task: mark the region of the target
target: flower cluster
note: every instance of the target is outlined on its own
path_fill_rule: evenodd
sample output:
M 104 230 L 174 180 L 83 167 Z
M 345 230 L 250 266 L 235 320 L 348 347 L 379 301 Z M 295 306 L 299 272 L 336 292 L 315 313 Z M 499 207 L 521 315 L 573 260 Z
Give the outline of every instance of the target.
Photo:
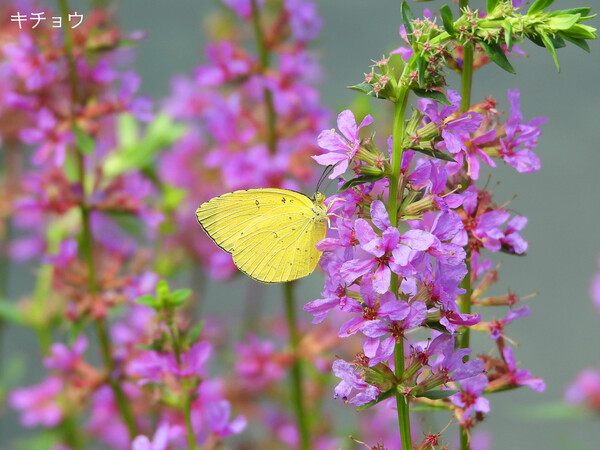
M 448 90 L 449 105 L 440 105 L 432 99 L 420 99 L 418 109 L 406 124 L 406 147 L 400 164 L 401 204 L 394 210 L 389 210 L 389 172 L 393 164 L 393 140 L 401 137 L 389 136 L 389 155 L 378 149 L 373 136 L 361 138 L 358 131 L 374 122 L 369 115 L 358 126 L 351 111 L 343 111 L 338 117 L 338 130 L 325 130 L 319 136 L 318 143 L 327 153 L 313 158 L 321 164 L 336 164 L 332 177 L 338 177 L 350 166 L 356 176 L 340 183 L 341 191 L 329 199 L 330 209 L 336 215 L 334 231 L 316 246 L 325 253 L 320 264 L 327 275 L 323 297 L 307 304 L 304 309 L 314 316 L 314 323 L 322 322 L 333 309 L 349 316 L 337 335 L 342 338 L 361 334 L 362 350 L 351 363 L 337 359 L 332 370 L 341 380 L 334 395 L 355 406 L 370 406 L 396 394 L 415 401 L 425 398 L 437 398 L 433 392 L 440 389 L 450 389 L 446 400 L 435 400 L 446 408 L 454 409 L 460 425 L 468 431 L 489 409 L 489 403 L 482 394 L 525 385 L 537 391 L 544 390 L 544 382 L 523 369 L 517 369 L 511 348 L 505 344 L 504 328 L 509 322 L 529 315 L 529 306 L 511 309 L 503 320 L 482 321 L 481 315 L 463 311 L 461 305 L 466 295 L 473 305 L 505 305 L 511 307 L 521 299 L 513 294 L 496 298 L 485 297 L 485 292 L 497 279 L 497 270 L 481 256 L 483 251 L 523 254 L 529 246 L 520 233 L 528 221 L 524 216 L 512 216 L 505 208 L 494 203 L 490 192 L 470 183 L 478 178 L 480 160 L 493 167 L 500 158 L 523 173 L 539 169 L 539 161 L 532 151 L 541 132 L 538 125 L 544 121 L 538 118 L 524 124 L 519 108 L 519 91 L 509 92 L 510 116 L 503 124 L 491 98 L 459 114 L 460 94 Z M 498 348 L 499 357 L 483 355 L 468 359 L 472 349 L 457 346 L 465 329 L 487 332 Z M 501 150 L 514 145 L 528 156 L 506 157 Z M 402 347 L 402 371 L 397 371 L 398 346 Z M 428 331 L 431 335 L 423 342 L 422 333 Z M 374 173 L 376 181 L 365 182 Z M 416 158 L 419 152 L 430 156 Z

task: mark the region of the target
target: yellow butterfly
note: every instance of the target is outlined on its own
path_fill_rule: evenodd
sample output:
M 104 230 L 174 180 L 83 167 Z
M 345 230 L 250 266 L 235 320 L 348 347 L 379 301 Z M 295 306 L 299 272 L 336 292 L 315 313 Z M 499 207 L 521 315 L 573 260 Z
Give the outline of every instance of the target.
M 318 192 L 311 198 L 301 193 L 290 190 L 274 188 L 262 188 L 235 191 L 214 198 L 202 204 L 196 211 L 198 222 L 217 245 L 233 256 L 233 261 L 240 271 L 256 280 L 267 283 L 277 283 L 291 281 L 308 275 L 313 272 L 321 256 L 321 252 L 316 249 L 316 243 L 325 238 L 327 229 L 328 218 L 324 195 Z

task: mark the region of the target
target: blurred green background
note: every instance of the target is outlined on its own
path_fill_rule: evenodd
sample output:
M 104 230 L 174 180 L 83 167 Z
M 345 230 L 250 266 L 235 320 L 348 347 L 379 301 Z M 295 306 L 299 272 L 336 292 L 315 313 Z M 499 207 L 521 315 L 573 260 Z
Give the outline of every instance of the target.
M 547 383 L 547 391 L 540 395 L 526 388 L 490 397 L 493 411 L 479 428 L 489 431 L 492 449 L 560 449 L 597 448 L 600 434 L 596 417 L 566 418 L 552 416 L 552 406 L 561 401 L 566 387 L 581 369 L 600 365 L 600 315 L 592 308 L 589 293 L 590 278 L 598 271 L 600 208 L 600 147 L 597 142 L 600 125 L 600 42 L 590 42 L 591 55 L 571 45 L 558 51 L 562 72 L 558 74 L 551 57 L 546 51 L 527 41 L 522 46 L 529 57 L 512 59 L 517 75 L 511 75 L 490 64 L 475 73 L 472 99 L 475 103 L 491 95 L 497 100 L 499 110 L 507 110 L 506 89 L 515 87 L 521 89 L 521 106 L 525 120 L 540 116 L 549 118 L 536 151 L 542 161 L 542 170 L 534 174 L 519 174 L 512 168 L 502 164 L 492 171 L 482 166 L 480 183 L 492 172 L 495 201 L 501 204 L 518 194 L 509 209 L 531 219 L 522 234 L 531 244 L 526 256 L 494 258 L 505 261 L 500 271 L 501 280 L 491 293 L 502 294 L 509 290 L 523 296 L 539 290 L 540 295 L 526 302 L 532 309 L 531 316 L 513 323 L 505 330 L 508 336 L 522 345 L 514 350 L 516 358 L 536 376 L 543 377 Z M 314 46 L 324 70 L 320 89 L 323 101 L 336 114 L 355 100 L 357 94 L 344 88 L 361 81 L 371 62 L 399 45 L 398 28 L 400 24 L 400 0 L 319 0 L 318 6 L 325 25 Z M 136 68 L 143 80 L 142 91 L 159 102 L 169 93 L 169 81 L 174 74 L 191 74 L 193 69 L 204 60 L 203 49 L 206 40 L 203 28 L 207 18 L 218 5 L 214 0 L 123 0 L 116 3 L 118 19 L 124 31 L 146 30 L 149 37 L 139 44 Z M 281 290 L 276 287 L 258 285 L 250 280 L 239 278 L 225 286 L 208 284 L 204 313 L 226 316 L 243 315 L 243 299 L 251 286 L 254 297 L 263 291 L 267 296 L 262 308 L 274 314 L 279 311 Z M 31 332 L 10 328 L 3 341 L 3 355 L 27 352 L 28 361 L 39 358 Z M 299 305 L 319 297 L 323 279 L 319 272 L 300 282 Z M 13 414 L 1 418 L 0 448 L 16 434 L 25 435 L 28 431 L 18 428 Z M 27 294 L 29 286 L 23 281 L 32 275 L 27 270 L 11 275 L 12 298 Z M 556 0 L 551 9 L 565 9 L 578 6 L 600 6 L 596 0 Z M 456 14 L 457 6 L 448 1 L 439 0 L 425 3 L 410 3 L 416 16 L 420 15 L 425 5 L 435 11 L 447 2 Z M 474 345 L 478 352 L 486 352 L 493 347 L 487 336 L 475 336 Z M 31 369 L 31 362 L 22 383 L 38 382 L 42 375 Z M 484 311 L 486 319 L 503 317 L 507 309 Z M 433 431 L 443 428 L 449 419 L 446 414 L 439 414 Z M 71 0 L 70 10 L 82 10 L 87 2 Z M 449 76 L 450 87 L 458 90 L 457 77 Z M 472 7 L 484 8 L 485 2 L 471 1 Z M 588 24 L 598 27 L 600 21 L 594 20 Z M 46 0 L 54 9 L 56 2 Z

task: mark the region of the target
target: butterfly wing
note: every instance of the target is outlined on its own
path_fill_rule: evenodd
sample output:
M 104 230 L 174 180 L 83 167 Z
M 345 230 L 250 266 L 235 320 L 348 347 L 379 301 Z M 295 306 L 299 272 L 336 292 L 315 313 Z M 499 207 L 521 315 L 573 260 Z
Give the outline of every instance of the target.
M 314 245 L 326 236 L 326 212 L 322 203 L 317 203 L 304 194 L 284 189 L 266 188 L 232 192 L 212 199 L 201 206 L 197 211 L 198 221 L 213 240 L 226 251 L 232 254 L 234 262 L 240 270 L 256 280 L 269 283 L 290 281 L 310 274 L 315 268 L 321 255 Z

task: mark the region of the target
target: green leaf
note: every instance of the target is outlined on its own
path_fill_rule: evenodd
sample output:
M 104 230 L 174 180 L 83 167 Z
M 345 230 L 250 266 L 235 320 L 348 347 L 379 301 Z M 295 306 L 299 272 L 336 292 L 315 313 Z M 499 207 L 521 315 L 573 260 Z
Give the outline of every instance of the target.
M 180 289 L 173 292 L 170 301 L 171 304 L 178 305 L 182 304 L 191 294 L 193 292 L 189 289 Z
M 562 15 L 573 14 L 578 14 L 582 17 L 584 17 L 588 15 L 591 9 L 590 7 L 579 7 L 577 8 L 573 8 L 564 10 L 560 10 L 552 12 L 550 15 L 550 17 Z
M 374 400 L 358 407 L 356 411 L 360 411 L 365 410 L 384 400 L 393 396 L 396 391 L 396 387 L 394 387 L 384 392 L 379 394 L 377 398 Z
M 452 334 L 438 321 L 430 320 L 425 323 L 426 328 L 427 327 L 443 333 L 446 334 Z
M 596 29 L 592 27 L 578 23 L 569 29 L 563 31 L 564 34 L 572 37 L 584 39 L 597 39 Z
M 499 2 L 499 0 L 487 0 L 487 13 L 488 15 L 495 9 Z
M 559 35 L 570 42 L 574 44 L 585 51 L 589 53 L 590 52 L 590 48 L 587 42 L 583 39 L 570 37 L 559 31 Z
M 528 15 L 532 15 L 543 10 L 551 5 L 554 1 L 555 0 L 536 0 L 530 7 L 527 13 Z
M 441 8 L 440 10 L 444 28 L 450 36 L 454 35 L 455 30 L 454 29 L 454 20 L 452 12 L 449 6 L 445 4 Z
M 74 124 L 72 128 L 75 135 L 76 143 L 78 149 L 83 153 L 88 154 L 93 154 L 95 147 L 95 142 L 93 138 L 83 131 L 81 127 L 76 124 Z
M 412 22 L 414 21 L 415 17 L 406 1 L 404 0 L 401 5 L 401 13 L 402 21 L 405 27 L 409 41 L 412 45 L 412 37 L 413 29 Z
M 540 36 L 544 45 L 548 51 L 549 51 L 553 58 L 558 71 L 559 73 L 560 71 L 560 67 L 559 63 L 553 42 L 552 41 L 548 35 L 544 33 L 540 33 Z
M 169 295 L 170 291 L 169 283 L 165 280 L 159 280 L 156 286 L 156 292 L 158 296 L 165 296 Z
M 430 149 L 431 148 L 415 147 L 409 147 L 410 149 L 434 158 L 451 162 L 456 162 L 451 156 L 439 150 L 434 148 Z
M 576 24 L 580 18 L 580 14 L 567 14 L 559 16 L 551 17 L 548 19 L 547 24 L 552 30 L 567 30 Z
M 415 396 L 418 397 L 423 397 L 428 398 L 433 400 L 437 400 L 446 398 L 460 391 L 456 390 L 430 390 L 418 395 Z
M 135 300 L 136 303 L 145 305 L 153 308 L 157 306 L 157 299 L 153 296 L 150 294 L 146 294 L 139 297 Z
M 143 138 L 138 138 L 138 123 L 134 117 L 128 114 L 121 114 L 118 119 L 118 148 L 108 155 L 103 167 L 106 176 L 114 177 L 131 170 L 143 170 L 153 165 L 156 159 L 156 153 L 178 139 L 185 132 L 185 127 L 172 121 L 167 115 L 157 115 L 153 122 L 149 124 Z
M 544 48 L 545 46 L 543 42 L 540 37 L 541 36 L 535 35 L 527 35 L 526 37 L 532 42 L 537 45 Z
M 339 192 L 344 191 L 360 184 L 362 184 L 374 182 L 384 178 L 385 175 L 382 172 L 381 174 L 371 175 L 372 174 L 366 175 L 361 175 L 345 182 L 339 190 Z
M 424 98 L 428 98 L 436 101 L 444 105 L 451 106 L 451 103 L 443 92 L 435 90 L 417 89 L 413 89 L 413 92 L 419 97 Z
M 387 98 L 381 91 L 378 95 L 374 92 L 373 91 L 373 87 L 371 84 L 364 82 L 361 83 L 353 86 L 347 86 L 348 89 L 353 90 L 364 93 L 365 94 L 369 96 L 381 99 L 385 99 Z
M 425 84 L 425 72 L 426 64 L 424 59 L 422 55 L 419 55 L 416 60 L 418 72 L 418 82 L 419 86 L 424 86 Z
M 507 49 L 509 52 L 512 51 L 513 41 L 512 25 L 509 21 L 505 21 L 504 29 L 505 31 L 505 42 L 507 46 Z
M 495 63 L 500 67 L 509 73 L 516 74 L 515 70 L 508 60 L 502 48 L 499 44 L 495 42 L 487 43 L 483 40 L 478 42 L 489 57 Z
M 188 340 L 190 344 L 190 345 L 195 343 L 199 337 L 203 328 L 204 324 L 204 322 L 199 322 L 190 329 L 187 335 Z
M 18 324 L 23 324 L 24 322 L 20 312 L 16 303 L 9 302 L 3 299 L 0 299 L 0 318 L 6 321 L 12 322 Z

